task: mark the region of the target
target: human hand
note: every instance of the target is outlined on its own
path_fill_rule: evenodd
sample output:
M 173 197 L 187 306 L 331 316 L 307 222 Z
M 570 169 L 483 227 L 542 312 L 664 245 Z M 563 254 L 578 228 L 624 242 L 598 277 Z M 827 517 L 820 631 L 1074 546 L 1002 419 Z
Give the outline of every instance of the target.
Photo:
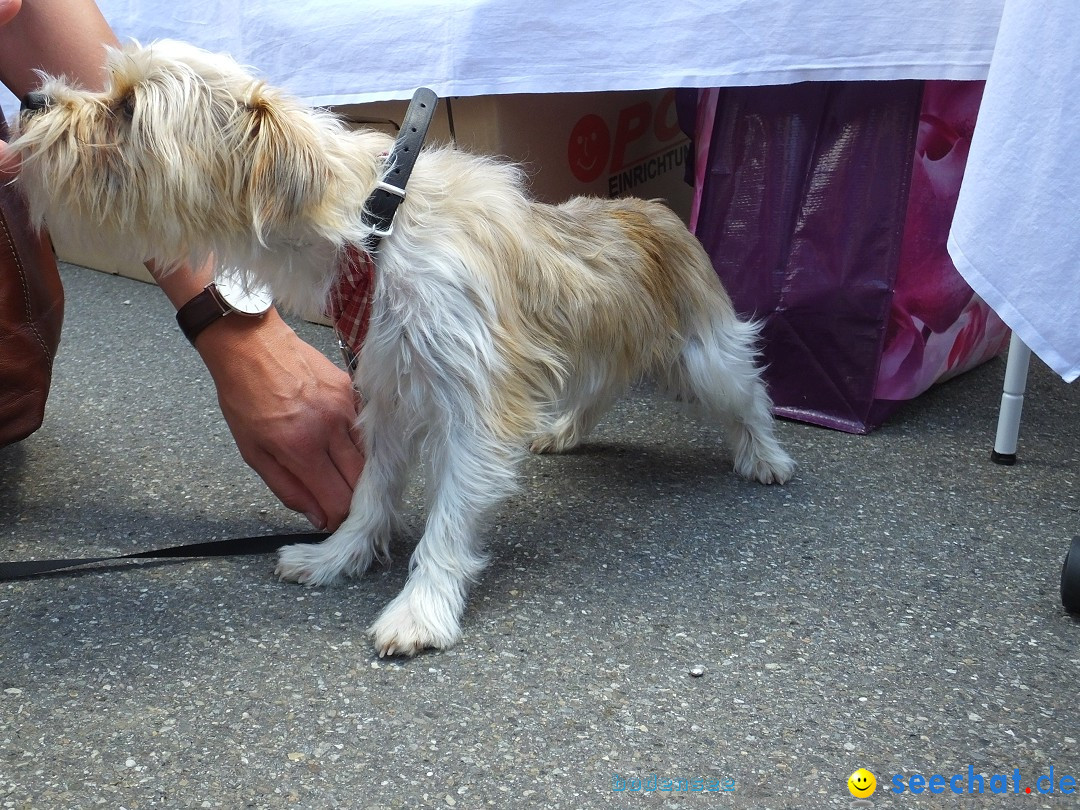
M 284 505 L 303 514 L 318 529 L 335 530 L 348 513 L 353 489 L 365 464 L 360 439 L 355 427 L 356 413 L 355 396 L 349 375 L 301 339 L 272 310 L 258 320 L 237 315 L 223 318 L 201 333 L 195 343 L 214 380 L 221 408 L 243 458 L 262 478 Z

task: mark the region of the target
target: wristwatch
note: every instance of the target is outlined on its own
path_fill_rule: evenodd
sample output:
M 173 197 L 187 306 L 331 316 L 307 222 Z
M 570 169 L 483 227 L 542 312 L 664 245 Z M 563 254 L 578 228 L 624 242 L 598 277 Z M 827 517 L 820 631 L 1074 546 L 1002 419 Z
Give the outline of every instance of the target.
M 216 321 L 232 313 L 249 317 L 257 317 L 266 313 L 273 304 L 272 295 L 268 287 L 248 283 L 231 276 L 220 276 L 180 308 L 176 314 L 177 321 L 184 334 L 193 345 L 199 334 Z

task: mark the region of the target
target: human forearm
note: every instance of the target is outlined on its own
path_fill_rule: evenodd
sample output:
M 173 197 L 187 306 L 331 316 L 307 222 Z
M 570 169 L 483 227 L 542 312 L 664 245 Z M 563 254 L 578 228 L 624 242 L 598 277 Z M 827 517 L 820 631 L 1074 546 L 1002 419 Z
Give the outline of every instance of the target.
M 104 81 L 104 46 L 118 44 L 116 37 L 92 0 L 23 0 L 21 8 L 9 23 L 0 28 L 0 79 L 17 97 L 22 97 L 40 82 L 34 70 L 42 70 L 53 75 L 64 75 L 88 88 L 99 88 Z
M 212 266 L 208 265 L 195 271 L 184 268 L 170 272 L 163 272 L 152 262 L 147 262 L 146 267 L 173 305 L 177 309 L 196 295 L 208 284 L 213 280 L 213 271 Z

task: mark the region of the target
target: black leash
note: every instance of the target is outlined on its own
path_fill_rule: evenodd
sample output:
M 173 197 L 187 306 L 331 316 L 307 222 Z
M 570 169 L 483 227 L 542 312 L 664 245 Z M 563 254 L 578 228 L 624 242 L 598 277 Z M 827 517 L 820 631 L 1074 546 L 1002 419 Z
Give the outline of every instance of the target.
M 297 543 L 318 543 L 330 535 L 320 532 L 310 532 L 236 538 L 188 544 L 121 555 L 81 558 L 0 562 L 0 581 L 4 581 L 32 577 L 48 573 L 78 569 L 100 563 L 159 558 L 189 558 L 265 554 L 272 553 L 286 545 Z

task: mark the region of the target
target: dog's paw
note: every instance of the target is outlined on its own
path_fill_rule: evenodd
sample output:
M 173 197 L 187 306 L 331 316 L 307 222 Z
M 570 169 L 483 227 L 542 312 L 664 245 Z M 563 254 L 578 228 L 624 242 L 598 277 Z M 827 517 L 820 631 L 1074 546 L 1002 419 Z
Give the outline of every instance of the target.
M 537 454 L 542 454 L 554 452 L 553 448 L 554 442 L 552 436 L 542 436 L 534 439 L 530 446 L 530 452 Z
M 749 479 L 764 484 L 783 484 L 792 478 L 796 467 L 795 463 L 791 458 L 782 452 L 766 457 L 756 457 L 737 465 L 737 472 Z
M 391 656 L 401 656 L 412 657 L 426 649 L 446 649 L 454 645 L 460 636 L 460 628 L 456 618 L 448 623 L 446 615 L 440 620 L 418 613 L 414 595 L 411 599 L 409 593 L 402 593 L 386 607 L 368 631 L 380 658 Z
M 580 442 L 571 436 L 556 434 L 546 434 L 535 438 L 530 446 L 530 451 L 535 454 L 553 454 L 562 453 L 574 448 Z
M 301 543 L 282 547 L 278 553 L 278 562 L 274 573 L 279 579 L 311 586 L 324 586 L 338 584 L 343 577 L 342 567 L 336 560 L 328 559 L 323 544 Z

